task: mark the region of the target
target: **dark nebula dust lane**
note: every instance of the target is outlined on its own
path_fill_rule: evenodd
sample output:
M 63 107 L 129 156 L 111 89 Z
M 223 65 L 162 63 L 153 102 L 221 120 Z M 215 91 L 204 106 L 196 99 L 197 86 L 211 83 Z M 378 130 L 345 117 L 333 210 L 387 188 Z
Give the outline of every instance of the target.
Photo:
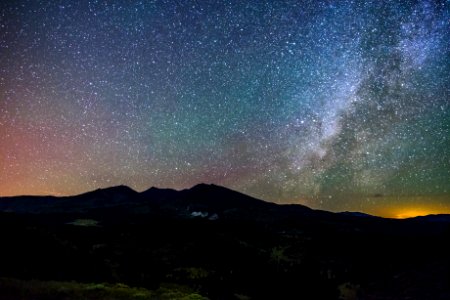
M 429 213 L 450 212 L 450 5 L 447 1 L 129 1 L 62 1 L 3 1 L 0 5 L 0 196 L 26 194 L 70 195 L 101 187 L 125 184 L 137 190 L 155 186 L 182 189 L 201 182 L 220 184 L 262 199 L 281 203 L 298 203 L 333 211 L 354 210 L 396 217 Z

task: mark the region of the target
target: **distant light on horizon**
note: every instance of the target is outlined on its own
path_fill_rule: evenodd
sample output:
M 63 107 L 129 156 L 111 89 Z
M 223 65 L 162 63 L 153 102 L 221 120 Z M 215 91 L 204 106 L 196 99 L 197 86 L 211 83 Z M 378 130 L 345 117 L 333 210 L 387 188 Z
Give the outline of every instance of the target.
M 412 217 L 424 216 L 432 214 L 432 213 L 429 212 L 424 210 L 410 209 L 412 210 L 406 210 L 403 212 L 396 215 L 395 218 L 399 219 L 414 218 Z

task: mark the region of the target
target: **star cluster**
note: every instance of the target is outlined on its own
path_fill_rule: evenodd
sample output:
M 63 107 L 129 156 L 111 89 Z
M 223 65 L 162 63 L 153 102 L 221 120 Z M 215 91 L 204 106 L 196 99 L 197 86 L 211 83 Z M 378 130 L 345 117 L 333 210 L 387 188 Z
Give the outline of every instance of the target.
M 392 216 L 403 208 L 433 212 L 450 211 L 450 7 L 449 1 L 252 1 L 159 1 L 5 1 L 0 4 L 0 195 L 37 194 L 70 195 L 105 186 L 125 184 L 139 191 L 151 186 L 185 188 L 201 182 L 220 184 L 266 200 L 282 203 L 298 203 L 329 210 L 356 210 Z

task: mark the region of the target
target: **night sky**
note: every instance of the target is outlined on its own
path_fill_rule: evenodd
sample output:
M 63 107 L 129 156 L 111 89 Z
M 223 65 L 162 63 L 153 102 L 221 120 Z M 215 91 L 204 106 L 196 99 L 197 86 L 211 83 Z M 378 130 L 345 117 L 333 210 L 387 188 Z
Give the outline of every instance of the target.
M 296 203 L 333 211 L 353 210 L 394 217 L 450 212 L 450 1 L 219 1 L 0 1 L 0 196 L 27 194 L 71 195 L 123 183 L 141 192 L 151 186 L 183 189 L 202 182 L 222 185 L 265 200 L 280 203 Z

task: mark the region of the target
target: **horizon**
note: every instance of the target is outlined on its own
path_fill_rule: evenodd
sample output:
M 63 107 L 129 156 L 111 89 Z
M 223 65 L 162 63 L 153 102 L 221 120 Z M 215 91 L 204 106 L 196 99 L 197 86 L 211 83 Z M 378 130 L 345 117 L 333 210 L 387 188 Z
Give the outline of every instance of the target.
M 50 1 L 17 1 L 0 3 L 0 196 L 37 195 L 75 195 L 90 190 L 123 184 L 138 191 L 153 186 L 183 189 L 203 182 L 217 184 L 259 199 L 280 204 L 300 204 L 327 211 L 357 211 L 375 215 L 403 217 L 418 214 L 450 213 L 450 106 L 448 88 L 450 84 L 450 30 L 450 3 L 422 0 L 393 3 L 374 1 L 270 1 L 203 1 L 199 3 L 167 1 L 112 3 L 75 3 L 64 0 L 57 3 Z
M 422 205 L 424 204 L 407 207 L 398 207 L 390 205 L 391 208 L 379 207 L 375 210 L 369 212 L 345 210 L 324 210 L 334 213 L 343 213 L 347 212 L 354 213 L 366 213 L 372 216 L 384 218 L 399 219 L 405 219 L 423 216 L 438 215 L 443 215 L 450 214 L 450 207 L 435 207 L 428 205 Z M 313 207 L 299 201 L 282 203 L 270 201 L 263 199 L 231 189 L 225 186 L 217 185 L 213 183 L 199 183 L 192 186 L 179 189 L 151 186 L 146 189 L 138 190 L 123 184 L 98 188 L 74 194 L 63 195 L 51 194 L 24 194 L 8 196 L 4 196 L 0 195 L 0 202 L 2 198 L 27 197 L 54 197 L 58 198 L 71 197 L 86 194 L 100 190 L 105 190 L 120 187 L 125 187 L 139 194 L 154 188 L 162 190 L 166 189 L 178 191 L 188 190 L 200 185 L 213 185 L 217 187 L 225 188 L 265 202 L 273 203 L 279 205 L 302 205 L 315 210 L 323 210 L 319 208 Z M 371 198 L 389 197 L 393 196 L 384 196 L 376 195 Z M 428 196 L 414 196 L 415 198 L 422 197 L 430 197 Z M 445 195 L 435 195 L 438 197 L 445 197 Z

